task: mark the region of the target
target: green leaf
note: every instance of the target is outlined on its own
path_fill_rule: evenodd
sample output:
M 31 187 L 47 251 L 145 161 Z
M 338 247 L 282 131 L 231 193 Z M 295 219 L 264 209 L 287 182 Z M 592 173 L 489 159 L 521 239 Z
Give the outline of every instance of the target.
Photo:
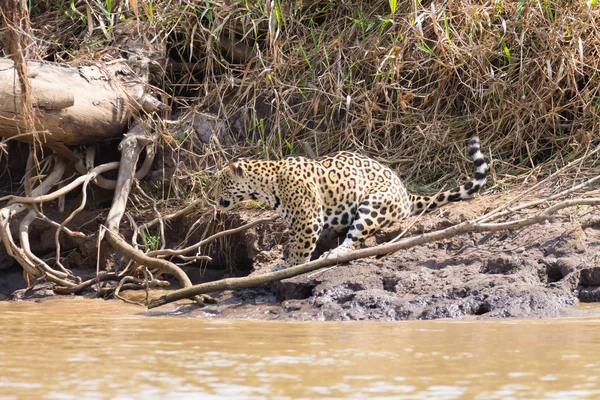
M 444 11 L 443 15 L 444 19 L 445 31 L 449 47 L 450 45 L 451 47 L 451 40 L 449 26 L 448 19 L 446 14 Z
M 389 0 L 389 2 L 391 13 L 395 13 L 397 6 L 397 0 Z
M 417 45 L 415 46 L 422 51 L 434 57 L 436 56 L 432 49 L 425 43 L 423 42 L 415 44 Z
M 501 40 L 501 44 L 503 48 L 503 50 L 506 56 L 509 63 L 511 63 L 511 55 L 510 50 L 506 44 L 504 40 Z

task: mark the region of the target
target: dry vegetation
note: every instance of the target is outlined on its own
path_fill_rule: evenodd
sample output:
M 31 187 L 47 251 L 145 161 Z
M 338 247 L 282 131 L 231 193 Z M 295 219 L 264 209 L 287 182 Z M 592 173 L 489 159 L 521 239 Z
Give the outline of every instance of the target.
M 301 144 L 305 141 L 320 155 L 341 149 L 358 149 L 394 165 L 407 178 L 426 183 L 461 172 L 457 159 L 463 155 L 463 140 L 478 134 L 490 149 L 500 174 L 544 173 L 583 152 L 599 133 L 599 86 L 600 7 L 581 1 L 503 1 L 398 2 L 394 14 L 387 2 L 353 1 L 227 1 L 164 1 L 138 3 L 140 18 L 166 31 L 170 58 L 163 66 L 166 73 L 157 83 L 176 108 L 209 111 L 230 124 L 244 112 L 245 145 L 265 158 L 305 152 Z M 109 62 L 101 56 L 110 44 L 110 27 L 123 19 L 134 18 L 126 2 L 113 2 L 110 18 L 106 16 L 107 1 L 64 3 L 57 7 L 54 2 L 36 1 L 31 14 L 37 40 L 33 53 L 36 57 L 69 62 Z M 194 149 L 202 154 L 208 149 Z
M 191 198 L 202 197 L 214 181 L 215 171 L 233 157 L 252 154 L 266 159 L 314 151 L 318 156 L 342 149 L 356 149 L 393 166 L 411 186 L 431 185 L 412 189 L 431 192 L 470 173 L 470 167 L 464 155 L 464 142 L 477 134 L 493 160 L 491 187 L 501 190 L 508 184 L 535 183 L 597 146 L 600 130 L 600 6 L 594 1 L 472 1 L 464 0 L 435 2 L 399 1 L 241 1 L 99 0 L 61 2 L 33 0 L 30 11 L 32 33 L 27 50 L 27 58 L 78 65 L 103 65 L 115 61 L 121 49 L 111 48 L 113 28 L 121 22 L 138 18 L 162 33 L 147 40 L 166 42 L 168 57 L 156 61 L 151 82 L 162 100 L 174 111 L 154 116 L 162 156 L 155 164 L 159 172 L 148 181 L 153 199 L 138 193 L 135 205 L 157 215 L 178 211 Z M 596 154 L 538 187 L 536 194 L 557 192 L 598 171 Z M 204 144 L 190 127 L 174 120 L 191 115 L 208 115 L 216 134 Z M 156 251 L 165 244 L 159 230 L 137 229 L 144 238 L 143 251 Z M 163 220 L 158 218 L 144 228 L 162 226 Z M 8 38 L 0 34 L 0 47 Z

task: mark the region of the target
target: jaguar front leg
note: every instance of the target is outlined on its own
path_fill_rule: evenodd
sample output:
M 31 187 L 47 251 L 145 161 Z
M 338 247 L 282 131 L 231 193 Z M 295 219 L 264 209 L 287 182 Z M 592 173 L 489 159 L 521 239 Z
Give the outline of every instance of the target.
M 283 260 L 271 267 L 271 271 L 276 271 L 288 268 L 293 265 L 291 264 L 290 263 L 291 255 L 295 248 L 296 247 L 295 242 L 295 235 L 294 233 L 290 231 L 288 245 L 288 256 Z
M 287 260 L 278 264 L 272 268 L 273 271 L 283 269 L 292 266 L 303 264 L 309 262 L 312 254 L 315 250 L 317 241 L 323 229 L 323 223 L 322 218 L 318 217 L 309 219 L 307 213 L 304 216 L 306 217 L 305 222 L 296 224 L 290 228 L 290 238 L 288 256 Z M 299 218 L 300 222 L 304 219 Z
M 311 256 L 316 247 L 317 240 L 323 229 L 324 223 L 322 201 L 319 189 L 315 178 L 298 173 L 305 167 L 299 160 L 287 159 L 279 171 L 278 188 L 281 204 L 278 210 L 280 214 L 286 221 L 290 228 L 290 243 L 287 264 L 292 267 L 310 261 Z
M 305 223 L 298 226 L 295 230 L 295 248 L 291 249 L 289 259 L 290 265 L 299 265 L 310 261 L 311 256 L 315 249 L 317 241 L 323 229 L 323 223 L 320 218 L 308 219 Z

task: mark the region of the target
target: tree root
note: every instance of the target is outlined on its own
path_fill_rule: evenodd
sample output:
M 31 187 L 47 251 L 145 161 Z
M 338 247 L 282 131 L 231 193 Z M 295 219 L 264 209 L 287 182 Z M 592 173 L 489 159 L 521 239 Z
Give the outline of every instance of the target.
M 154 143 L 151 143 L 146 146 L 146 157 L 141 167 L 135 174 L 135 179 L 140 180 L 146 176 L 150 169 L 155 157 L 155 148 Z M 86 166 L 80 161 L 75 164 L 75 168 L 77 172 L 83 175 L 87 174 L 87 171 L 93 169 L 93 163 L 94 151 L 93 147 L 90 147 L 86 156 Z M 114 190 L 117 185 L 117 180 L 113 180 L 97 176 L 91 181 L 97 186 L 109 190 Z M 119 168 L 119 162 L 115 162 L 116 165 L 113 169 Z M 108 163 L 112 165 L 114 163 Z
M 104 272 L 92 278 L 82 282 L 76 285 L 70 284 L 65 285 L 61 286 L 55 286 L 54 289 L 55 293 L 62 294 L 71 294 L 78 293 L 92 286 L 102 282 L 111 281 L 117 281 L 121 279 L 120 274 L 113 272 Z
M 120 223 L 125 211 L 127 202 L 134 178 L 135 165 L 143 148 L 148 146 L 153 139 L 147 136 L 144 129 L 140 124 L 136 124 L 123 139 L 119 147 L 122 153 L 119 170 L 112 206 L 107 217 L 105 236 L 111 247 L 124 256 L 134 261 L 139 265 L 154 268 L 174 276 L 184 288 L 193 286 L 190 279 L 177 265 L 171 262 L 149 256 L 136 249 L 119 236 L 118 232 Z M 210 296 L 193 296 L 198 303 L 209 302 L 213 301 Z
M 55 284 L 55 292 L 64 294 L 76 293 L 104 281 L 118 281 L 121 286 L 129 280 L 128 275 L 133 275 L 140 266 L 146 266 L 174 276 L 183 287 L 190 287 L 192 283 L 180 267 L 169 261 L 152 257 L 136 249 L 123 240 L 118 233 L 120 222 L 124 213 L 131 186 L 135 175 L 135 166 L 142 150 L 146 150 L 147 155 L 145 161 L 137 174 L 141 176 L 147 173 L 154 158 L 154 137 L 148 137 L 140 124 L 134 126 L 121 142 L 122 157 L 120 162 L 113 162 L 93 167 L 93 151 L 88 151 L 86 157 L 88 171 L 68 184 L 52 192 L 49 191 L 61 180 L 67 164 L 60 158 L 52 156 L 56 160 L 52 172 L 34 190 L 30 189 L 31 182 L 39 178 L 26 175 L 26 196 L 4 196 L 0 201 L 8 201 L 7 205 L 0 210 L 0 237 L 9 253 L 22 267 L 26 275 L 35 279 L 45 279 Z M 62 265 L 59 240 L 61 231 L 73 236 L 86 237 L 82 233 L 69 230 L 66 226 L 85 206 L 87 201 L 87 185 L 91 182 L 102 182 L 106 186 L 115 188 L 113 203 L 108 215 L 106 227 L 101 228 L 100 237 L 105 236 L 109 244 L 122 255 L 134 261 L 134 268 L 127 268 L 120 273 L 102 273 L 91 279 L 84 281 Z M 30 250 L 29 231 L 31 223 L 39 217 L 57 228 L 55 233 L 56 257 L 54 269 Z M 37 206 L 60 198 L 82 185 L 83 194 L 81 204 L 61 223 L 51 221 Z M 10 229 L 10 219 L 28 208 L 29 212 L 19 224 L 19 233 L 20 247 L 14 242 Z M 119 168 L 118 178 L 114 183 L 101 177 L 99 174 Z M 213 300 L 208 296 L 199 296 L 195 299 L 200 302 Z M 28 171 L 32 171 L 34 166 L 30 157 Z M 83 162 L 78 161 L 79 169 L 83 166 Z
M 65 283 L 63 274 L 54 270 L 44 262 L 35 256 L 29 251 L 29 244 L 27 230 L 32 217 L 29 216 L 25 218 L 25 223 L 20 225 L 20 234 L 22 242 L 20 248 L 14 241 L 10 229 L 10 219 L 16 215 L 26 210 L 28 206 L 18 203 L 14 203 L 6 206 L 0 210 L 0 238 L 4 244 L 8 254 L 16 260 L 22 267 L 26 274 L 36 279 L 40 278 L 44 276 L 49 280 L 56 283 Z M 60 158 L 56 158 L 54 167 L 52 171 L 31 193 L 33 197 L 43 196 L 47 192 L 60 181 L 65 171 L 66 165 Z

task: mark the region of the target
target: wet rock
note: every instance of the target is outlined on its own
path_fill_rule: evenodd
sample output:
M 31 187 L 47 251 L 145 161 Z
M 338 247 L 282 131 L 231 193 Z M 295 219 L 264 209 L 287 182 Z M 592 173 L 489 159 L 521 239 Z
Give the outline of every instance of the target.
M 19 266 L 17 267 L 13 266 L 13 267 L 5 269 L 4 270 L 0 269 L 0 295 L 6 298 L 10 298 L 10 294 L 16 290 L 20 288 L 24 287 L 25 283 L 23 279 L 23 269 Z
M 500 274 L 507 275 L 516 273 L 522 265 L 522 261 L 520 261 L 517 257 L 505 255 L 501 257 L 485 260 L 481 269 L 481 273 L 486 274 Z
M 233 293 L 236 298 L 242 301 L 249 301 L 261 303 L 262 302 L 272 302 L 277 300 L 276 297 L 266 284 L 265 286 L 263 286 L 252 288 L 240 290 L 234 290 Z
M 328 282 L 326 285 L 322 284 L 315 288 L 313 302 L 315 306 L 319 307 L 329 303 L 334 302 L 341 304 L 345 303 L 353 299 L 358 288 L 351 284 L 334 285 Z
M 600 286 L 600 267 L 596 267 L 592 268 L 586 268 L 581 270 L 580 280 L 582 285 L 595 286 Z
M 579 300 L 582 302 L 600 302 L 600 286 L 590 286 L 582 288 L 579 292 Z
M 20 289 L 13 292 L 10 296 L 10 300 L 31 300 L 44 298 L 54 296 L 53 284 L 49 282 L 45 282 L 43 283 L 37 284 L 30 288 L 26 289 Z

